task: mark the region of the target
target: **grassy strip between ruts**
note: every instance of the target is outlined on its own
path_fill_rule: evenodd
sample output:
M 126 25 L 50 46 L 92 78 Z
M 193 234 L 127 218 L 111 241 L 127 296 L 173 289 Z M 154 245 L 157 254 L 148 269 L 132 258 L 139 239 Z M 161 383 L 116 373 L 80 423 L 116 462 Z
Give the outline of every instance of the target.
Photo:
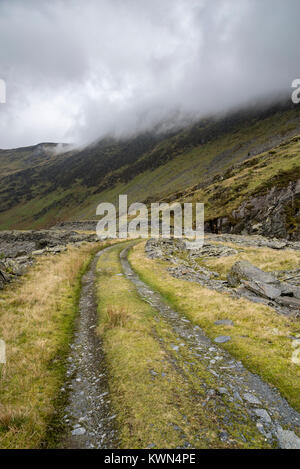
M 249 447 L 261 448 L 266 446 L 263 438 L 246 416 L 241 425 L 231 430 L 231 441 L 226 443 L 220 440 L 219 431 L 223 428 L 224 422 L 219 420 L 214 407 L 202 407 L 205 399 L 205 387 L 195 384 L 203 379 L 203 383 L 210 380 L 200 362 L 195 365 L 197 369 L 193 376 L 185 375 L 184 364 L 192 357 L 187 355 L 172 361 L 172 355 L 171 344 L 176 342 L 177 338 L 171 328 L 151 306 L 140 298 L 133 284 L 123 276 L 119 259 L 119 255 L 124 246 L 119 246 L 102 254 L 98 264 L 99 333 L 102 337 L 109 375 L 111 402 L 116 418 L 121 448 L 163 448 L 192 447 L 200 448 Z M 247 443 L 236 437 L 241 432 L 247 436 Z
M 65 362 L 73 332 L 74 321 L 77 311 L 82 275 L 88 266 L 93 254 L 103 246 L 94 244 L 85 244 L 79 248 L 71 247 L 64 253 L 54 256 L 42 256 L 20 281 L 8 286 L 0 295 L 0 336 L 7 344 L 7 365 L 0 365 L 0 448 L 37 448 L 42 445 L 53 446 L 56 442 L 60 427 L 58 416 L 61 411 L 59 407 L 63 405 L 60 390 L 65 378 Z
M 219 335 L 231 335 L 231 340 L 222 346 L 238 359 L 242 361 L 247 368 L 278 388 L 282 394 L 294 408 L 300 411 L 300 367 L 292 362 L 293 350 L 291 336 L 297 336 L 300 332 L 299 320 L 289 318 L 281 316 L 269 307 L 242 299 L 233 299 L 229 295 L 216 292 L 203 287 L 198 284 L 173 278 L 167 271 L 168 263 L 164 261 L 156 261 L 146 258 L 143 242 L 132 249 L 129 259 L 133 267 L 143 280 L 156 290 L 160 292 L 168 302 L 172 306 L 206 331 L 207 335 L 213 339 Z M 234 326 L 216 326 L 215 321 L 228 318 L 234 322 Z

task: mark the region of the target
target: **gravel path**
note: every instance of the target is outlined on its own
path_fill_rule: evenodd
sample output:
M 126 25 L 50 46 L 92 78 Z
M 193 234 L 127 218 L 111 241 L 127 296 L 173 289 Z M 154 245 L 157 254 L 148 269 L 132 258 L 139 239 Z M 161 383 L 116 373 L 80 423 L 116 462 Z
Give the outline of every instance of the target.
M 154 291 L 146 284 L 138 276 L 132 269 L 127 259 L 129 248 L 122 250 L 120 257 L 125 276 L 136 286 L 138 292 L 143 299 L 152 305 L 168 323 L 177 336 L 177 342 L 172 349 L 178 357 L 182 348 L 187 347 L 194 360 L 201 360 L 205 365 L 212 376 L 216 379 L 217 387 L 207 390 L 207 401 L 221 395 L 222 399 L 228 410 L 225 417 L 230 422 L 233 414 L 232 409 L 241 416 L 245 414 L 254 421 L 258 429 L 265 437 L 268 442 L 277 447 L 288 449 L 300 449 L 300 439 L 296 434 L 300 435 L 300 414 L 290 407 L 286 400 L 282 398 L 278 391 L 267 384 L 259 377 L 251 373 L 239 362 L 223 349 L 209 339 L 198 326 L 193 326 L 191 322 L 177 312 L 170 308 L 158 293 Z M 193 363 L 186 363 L 185 373 L 193 373 Z M 220 342 L 225 341 L 229 338 L 221 337 Z M 218 404 L 214 410 L 218 413 Z M 224 415 L 219 417 L 224 419 Z
M 114 417 L 111 413 L 106 372 L 101 342 L 96 332 L 98 321 L 97 304 L 95 290 L 96 268 L 99 257 L 110 247 L 99 252 L 93 260 L 88 270 L 82 278 L 82 287 L 79 304 L 79 314 L 76 322 L 74 339 L 68 359 L 68 369 L 67 373 L 68 381 L 66 385 L 69 396 L 69 404 L 65 410 L 64 420 L 68 428 L 63 444 L 64 448 L 100 448 L 104 449 L 118 447 L 114 427 Z

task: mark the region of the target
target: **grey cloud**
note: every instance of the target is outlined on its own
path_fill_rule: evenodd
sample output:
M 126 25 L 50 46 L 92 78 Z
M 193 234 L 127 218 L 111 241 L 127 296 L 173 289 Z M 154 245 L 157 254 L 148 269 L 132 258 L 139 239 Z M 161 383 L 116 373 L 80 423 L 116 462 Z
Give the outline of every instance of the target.
M 1 0 L 0 5 L 0 77 L 7 80 L 7 105 L 0 105 L 0 148 L 27 145 L 44 141 L 71 141 L 77 143 L 86 143 L 107 134 L 125 135 L 147 128 L 160 121 L 176 116 L 183 119 L 189 116 L 199 117 L 208 113 L 223 111 L 269 94 L 289 91 L 293 79 L 300 76 L 299 53 L 300 30 L 299 26 L 300 0 L 150 0 L 26 0 Z

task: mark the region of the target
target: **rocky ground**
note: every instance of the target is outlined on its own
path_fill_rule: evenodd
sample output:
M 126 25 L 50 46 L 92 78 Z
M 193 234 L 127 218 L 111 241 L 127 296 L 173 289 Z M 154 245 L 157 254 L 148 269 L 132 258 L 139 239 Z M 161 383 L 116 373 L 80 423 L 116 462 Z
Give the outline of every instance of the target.
M 53 255 L 57 254 L 66 250 L 68 245 L 80 246 L 82 242 L 97 242 L 98 238 L 92 234 L 84 234 L 73 231 L 65 230 L 58 230 L 53 229 L 36 231 L 31 230 L 25 231 L 0 231 L 0 290 L 7 283 L 19 276 L 23 275 L 26 271 L 35 261 L 38 256 L 46 254 Z
M 204 286 L 217 291 L 227 293 L 235 297 L 244 297 L 254 302 L 267 304 L 282 314 L 300 316 L 300 268 L 288 271 L 264 272 L 255 266 L 246 261 L 239 261 L 235 263 L 228 275 L 226 280 L 222 280 L 218 273 L 200 265 L 196 260 L 200 258 L 219 258 L 234 255 L 238 253 L 236 249 L 220 244 L 212 244 L 216 242 L 229 242 L 239 245 L 258 247 L 267 247 L 275 250 L 294 249 L 298 251 L 300 247 L 298 242 L 272 240 L 258 236 L 220 235 L 222 236 L 207 235 L 203 249 L 197 250 L 187 250 L 184 241 L 168 239 L 152 239 L 148 241 L 145 249 L 149 258 L 167 260 L 171 265 L 168 270 L 174 277 L 199 283 Z

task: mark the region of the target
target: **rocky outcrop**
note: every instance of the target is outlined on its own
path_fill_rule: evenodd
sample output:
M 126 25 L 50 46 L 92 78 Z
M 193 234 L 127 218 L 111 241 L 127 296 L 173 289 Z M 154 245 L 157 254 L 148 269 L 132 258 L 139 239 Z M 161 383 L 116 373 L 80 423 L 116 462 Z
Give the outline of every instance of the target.
M 277 286 L 279 282 L 272 274 L 265 272 L 251 264 L 250 262 L 243 260 L 235 263 L 232 268 L 227 278 L 230 286 L 235 287 L 239 285 L 243 281 L 251 281 L 255 280 L 261 283 L 265 283 L 265 284 Z
M 48 248 L 53 248 L 59 246 L 64 246 L 68 244 L 86 241 L 89 242 L 94 242 L 99 239 L 94 235 L 80 234 L 74 231 L 52 230 L 42 230 L 36 231 L 32 230 L 24 231 L 19 231 L 15 230 L 13 231 L 0 231 L 0 256 L 3 256 L 13 258 L 27 255 L 33 251 Z
M 156 259 L 163 258 L 172 258 L 173 254 L 185 252 L 190 259 L 194 259 L 200 256 L 205 258 L 214 257 L 226 257 L 232 255 L 237 254 L 237 250 L 227 246 L 213 244 L 206 242 L 204 244 L 200 249 L 191 250 L 187 249 L 186 244 L 183 240 L 179 239 L 150 239 L 146 244 L 145 250 L 150 258 Z
M 231 287 L 238 287 L 240 286 L 261 297 L 274 301 L 279 304 L 298 311 L 300 312 L 300 287 L 286 282 L 280 282 L 276 276 L 270 273 L 262 271 L 262 270 L 256 267 L 247 261 L 238 261 L 233 266 L 227 277 L 228 283 Z
M 211 244 L 208 240 L 232 242 L 236 244 L 256 247 L 265 246 L 275 250 L 289 248 L 299 250 L 299 243 L 285 242 L 265 238 L 258 236 L 220 235 L 222 236 L 209 235 L 201 249 L 194 251 L 187 250 L 185 244 L 182 240 L 166 239 L 151 239 L 146 243 L 145 250 L 149 258 L 165 260 L 172 264 L 167 271 L 174 277 L 179 279 L 198 283 L 205 287 L 222 293 L 226 293 L 236 298 L 246 298 L 252 302 L 265 304 L 272 307 L 281 314 L 299 316 L 300 312 L 300 270 L 273 272 L 265 272 L 245 260 L 234 263 L 226 281 L 221 279 L 219 274 L 206 267 L 199 265 L 199 259 L 214 257 L 224 257 L 237 254 L 238 250 L 219 244 Z
M 289 239 L 294 240 L 300 240 L 300 178 L 297 181 L 291 182 L 285 187 L 279 188 L 273 187 L 268 191 L 249 197 L 235 210 L 228 216 L 220 217 L 216 219 L 206 222 L 206 231 L 211 231 L 216 233 L 253 234 L 258 234 L 263 236 Z
M 210 241 L 227 242 L 234 243 L 238 245 L 250 247 L 264 247 L 277 250 L 290 249 L 296 250 L 300 251 L 300 242 L 296 241 L 292 241 L 274 238 L 267 238 L 260 235 L 247 235 L 223 234 L 217 235 L 206 233 L 205 239 Z
M 100 240 L 94 235 L 80 234 L 74 231 L 52 230 L 46 230 L 32 231 L 0 231 L 0 289 L 14 278 L 23 275 L 34 262 L 37 256 L 46 254 L 53 255 L 60 253 L 66 250 L 68 245 L 79 245 L 83 242 L 96 242 Z

